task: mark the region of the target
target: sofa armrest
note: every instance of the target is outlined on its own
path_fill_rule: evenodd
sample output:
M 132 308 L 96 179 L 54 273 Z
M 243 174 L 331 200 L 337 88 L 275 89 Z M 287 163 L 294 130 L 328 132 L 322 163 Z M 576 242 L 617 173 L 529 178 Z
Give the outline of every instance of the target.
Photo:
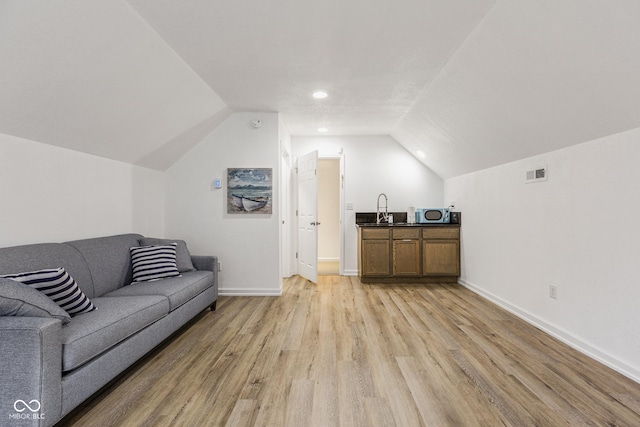
M 213 285 L 215 296 L 210 309 L 215 312 L 218 293 L 218 271 L 219 269 L 218 258 L 214 256 L 202 256 L 192 255 L 191 258 L 193 264 L 196 270 L 203 270 L 212 271 L 214 276 L 213 281 Z
M 53 425 L 61 417 L 61 371 L 62 367 L 61 330 L 61 320 L 51 318 L 0 316 L 0 419 L 9 422 L 13 421 L 20 425 L 36 426 L 40 427 Z
M 213 256 L 204 256 L 192 255 L 191 258 L 193 264 L 196 270 L 207 270 L 212 272 L 217 273 L 218 269 L 218 262 L 217 257 Z

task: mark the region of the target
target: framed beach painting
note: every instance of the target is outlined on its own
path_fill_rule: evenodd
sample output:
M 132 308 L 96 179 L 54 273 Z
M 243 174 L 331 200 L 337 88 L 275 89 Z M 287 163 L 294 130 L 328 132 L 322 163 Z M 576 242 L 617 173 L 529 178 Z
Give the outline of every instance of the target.
M 272 214 L 272 209 L 273 190 L 272 183 L 272 168 L 227 168 L 227 213 L 232 214 Z

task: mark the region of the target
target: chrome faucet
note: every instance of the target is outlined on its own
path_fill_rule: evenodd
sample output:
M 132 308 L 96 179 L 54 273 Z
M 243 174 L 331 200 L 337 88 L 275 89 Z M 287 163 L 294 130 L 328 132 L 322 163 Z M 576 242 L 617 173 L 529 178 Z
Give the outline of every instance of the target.
M 388 199 L 385 193 L 380 193 L 377 200 L 376 220 L 376 224 L 380 224 L 381 221 L 388 221 Z M 385 212 L 381 212 L 380 199 L 383 195 L 384 197 L 385 203 L 383 207 Z

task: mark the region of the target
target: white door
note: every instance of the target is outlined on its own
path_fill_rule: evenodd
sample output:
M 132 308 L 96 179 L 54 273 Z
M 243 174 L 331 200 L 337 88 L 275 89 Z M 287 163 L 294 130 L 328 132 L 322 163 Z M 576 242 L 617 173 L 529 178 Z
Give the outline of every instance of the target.
M 318 226 L 320 225 L 317 221 L 317 173 L 318 151 L 314 151 L 298 158 L 298 273 L 303 277 L 315 283 L 318 277 L 317 255 L 318 245 Z

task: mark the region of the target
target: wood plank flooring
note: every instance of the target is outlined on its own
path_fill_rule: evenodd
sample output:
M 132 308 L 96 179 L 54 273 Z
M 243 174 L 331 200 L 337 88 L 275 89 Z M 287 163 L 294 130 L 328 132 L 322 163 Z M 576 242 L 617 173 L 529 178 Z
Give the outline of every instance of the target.
M 189 328 L 152 353 L 88 404 L 63 421 L 64 426 L 391 426 L 640 426 L 640 385 L 588 358 L 459 285 L 364 285 L 355 277 L 321 276 L 317 285 L 296 277 L 286 280 L 283 297 L 220 297 L 217 312 L 205 312 Z

